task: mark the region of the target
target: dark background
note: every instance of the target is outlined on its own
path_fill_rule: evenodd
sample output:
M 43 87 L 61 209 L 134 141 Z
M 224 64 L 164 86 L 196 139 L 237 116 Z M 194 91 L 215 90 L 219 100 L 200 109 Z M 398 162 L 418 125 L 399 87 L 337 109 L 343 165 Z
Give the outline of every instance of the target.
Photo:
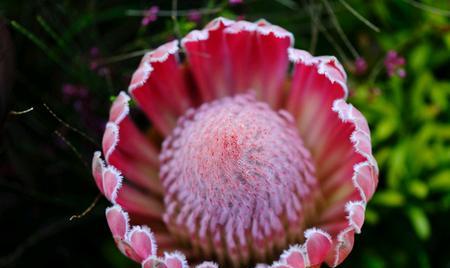
M 50 1 L 0 0 L 0 84 L 0 267 L 139 267 L 121 255 L 115 247 L 104 217 L 107 201 L 102 197 L 92 210 L 80 219 L 68 220 L 72 215 L 81 213 L 95 200 L 99 193 L 90 174 L 90 163 L 93 152 L 98 149 L 112 96 L 127 88 L 130 77 L 144 50 L 153 48 L 204 24 L 219 15 L 231 18 L 242 16 L 249 21 L 264 18 L 293 32 L 296 38 L 296 47 L 311 51 L 315 54 L 336 55 L 348 70 L 351 95 L 349 100 L 365 114 L 371 127 L 375 155 L 381 170 L 379 189 L 369 204 L 362 234 L 357 236 L 354 249 L 341 267 L 450 267 L 450 5 L 447 1 L 381 0 L 377 1 L 351 0 L 344 1 L 244 0 L 242 4 L 231 4 L 226 1 L 179 1 L 178 10 L 199 10 L 203 13 L 200 21 L 193 21 L 181 12 L 176 27 L 170 15 L 172 1 Z M 388 75 L 384 59 L 390 50 L 405 58 L 405 77 Z M 160 7 L 157 19 L 145 26 L 141 24 L 142 16 L 133 16 L 153 6 Z M 355 62 L 359 57 L 367 63 L 367 69 L 355 66 Z

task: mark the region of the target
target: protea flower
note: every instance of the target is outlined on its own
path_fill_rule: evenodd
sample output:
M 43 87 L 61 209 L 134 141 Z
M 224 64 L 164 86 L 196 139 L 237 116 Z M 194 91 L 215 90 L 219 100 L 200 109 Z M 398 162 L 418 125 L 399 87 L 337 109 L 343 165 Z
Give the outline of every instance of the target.
M 147 116 L 153 127 L 142 131 L 135 124 L 129 114 L 129 96 L 122 91 L 113 103 L 103 139 L 103 152 L 106 163 L 101 159 L 100 152 L 95 152 L 93 160 L 93 175 L 100 190 L 114 205 L 106 210 L 107 221 L 119 250 L 144 267 L 185 268 L 188 262 L 201 268 L 250 266 L 288 268 L 319 267 L 323 262 L 335 267 L 346 258 L 354 245 L 354 233 L 359 233 L 363 224 L 366 204 L 376 189 L 378 172 L 376 162 L 371 152 L 370 132 L 363 114 L 345 101 L 347 94 L 346 75 L 340 63 L 333 57 L 313 57 L 308 52 L 292 48 L 293 35 L 283 29 L 264 21 L 254 23 L 217 18 L 201 30 L 192 31 L 180 42 L 188 60 L 180 62 L 178 41 L 169 42 L 144 56 L 130 83 L 129 93 Z M 287 74 L 291 63 L 293 67 L 292 74 Z

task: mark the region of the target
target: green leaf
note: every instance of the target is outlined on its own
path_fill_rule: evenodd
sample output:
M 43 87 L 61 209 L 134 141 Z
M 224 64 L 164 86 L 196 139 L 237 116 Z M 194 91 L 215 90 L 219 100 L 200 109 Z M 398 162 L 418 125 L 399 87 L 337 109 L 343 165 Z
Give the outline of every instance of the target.
M 411 194 L 416 197 L 420 199 L 424 199 L 428 194 L 428 187 L 426 184 L 419 180 L 412 180 L 408 185 L 408 189 Z
M 405 141 L 398 145 L 392 152 L 390 156 L 389 163 L 389 167 L 387 171 L 387 180 L 389 187 L 395 188 L 399 188 L 400 184 L 405 178 L 408 170 L 407 167 L 406 159 L 408 155 L 409 146 L 409 142 Z
M 448 33 L 444 35 L 443 38 L 445 43 L 448 50 L 450 50 L 450 33 Z
M 398 124 L 396 118 L 388 117 L 384 119 L 376 126 L 373 139 L 379 142 L 388 139 L 397 129 L 398 128 Z
M 380 192 L 376 193 L 374 197 L 372 202 L 375 204 L 384 206 L 389 207 L 399 207 L 404 205 L 405 203 L 405 199 L 402 193 L 392 190 L 387 190 Z
M 430 229 L 430 224 L 428 218 L 422 209 L 417 207 L 410 207 L 408 210 L 408 215 L 415 231 L 417 235 L 420 239 L 425 240 L 429 238 L 431 230 Z
M 63 62 L 59 56 L 48 46 L 47 45 L 43 40 L 38 38 L 38 37 L 16 21 L 11 21 L 11 26 L 26 37 L 33 43 L 38 47 L 51 59 L 58 64 L 63 67 L 65 66 Z
M 417 72 L 425 68 L 427 68 L 430 57 L 431 50 L 430 46 L 426 43 L 425 43 L 418 46 L 411 52 L 409 57 L 408 60 L 408 65 Z
M 374 210 L 370 208 L 367 208 L 365 214 L 365 222 L 369 224 L 374 224 L 378 223 L 379 219 L 379 217 L 378 213 Z
M 442 171 L 435 175 L 431 177 L 429 182 L 428 184 L 431 190 L 434 191 L 438 191 L 445 192 L 450 191 L 450 168 L 446 170 Z

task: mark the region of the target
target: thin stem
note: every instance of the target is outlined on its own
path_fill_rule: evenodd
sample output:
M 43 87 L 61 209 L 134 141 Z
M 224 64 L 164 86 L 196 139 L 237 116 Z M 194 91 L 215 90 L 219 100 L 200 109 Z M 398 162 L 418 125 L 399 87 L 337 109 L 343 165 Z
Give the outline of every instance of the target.
M 68 141 L 59 131 L 55 130 L 54 133 L 69 147 L 82 162 L 85 167 L 87 168 L 89 167 L 87 163 L 83 158 L 81 154 L 73 145 L 73 144 Z
M 352 54 L 354 58 L 358 58 L 360 57 L 358 52 L 357 51 L 353 46 L 347 37 L 342 28 L 335 14 L 328 1 L 326 0 L 322 0 L 323 3 L 328 12 L 335 27 L 339 35 L 345 44 Z
M 181 38 L 181 34 L 180 29 L 177 18 L 178 10 L 178 1 L 176 0 L 172 0 L 172 10 L 171 17 L 174 24 L 174 30 L 175 34 L 180 41 Z
M 73 215 L 69 218 L 69 221 L 71 221 L 75 219 L 79 219 L 83 217 L 93 209 L 98 202 L 101 196 L 101 194 L 98 194 L 94 200 L 89 206 L 89 207 L 84 210 L 81 214 L 77 214 Z
M 329 33 L 325 27 L 323 27 L 323 26 L 319 20 L 314 16 L 314 12 L 311 7 L 311 3 L 310 5 L 307 1 L 308 0 L 304 0 L 305 4 L 307 5 L 307 9 L 309 10 L 311 18 L 312 18 L 313 22 L 313 23 L 317 24 L 317 26 L 321 32 L 329 42 L 333 45 L 337 52 L 344 61 L 347 62 L 349 61 L 348 57 L 346 55 L 343 50 L 339 45 Z
M 187 16 L 192 12 L 197 12 L 203 15 L 206 15 L 215 14 L 221 11 L 222 11 L 223 8 L 212 8 L 214 9 L 209 8 L 206 8 L 202 9 L 197 9 L 183 10 L 179 10 L 175 13 L 178 17 Z M 141 17 L 146 15 L 146 10 L 128 10 L 124 13 L 128 16 L 137 16 Z M 173 11 L 171 10 L 159 10 L 156 14 L 157 16 L 162 17 L 172 17 L 173 15 Z
M 70 54 L 66 48 L 67 48 L 67 45 L 65 41 L 60 37 L 58 35 L 50 26 L 44 19 L 44 18 L 38 15 L 36 18 L 38 22 L 44 29 L 57 43 L 59 47 L 63 48 L 64 52 L 69 55 L 71 55 Z
M 374 84 L 377 77 L 383 68 L 383 66 L 384 58 L 380 58 L 382 59 L 379 59 L 373 68 L 368 77 L 368 84 L 372 85 Z
M 365 18 L 348 4 L 345 0 L 339 0 L 342 5 L 351 13 L 357 18 L 365 24 L 374 31 L 378 33 L 379 31 L 380 33 L 380 29 L 368 20 Z
M 10 22 L 11 26 L 26 37 L 42 50 L 45 54 L 64 69 L 70 73 L 70 69 L 68 69 L 59 56 L 51 49 L 40 39 L 34 34 L 17 22 L 13 20 L 13 21 Z
M 86 134 L 78 129 L 70 125 L 57 116 L 49 107 L 46 103 L 42 103 L 45 108 L 56 120 L 67 128 L 75 132 L 85 138 L 93 144 L 97 146 L 98 145 L 97 142 Z
M 30 112 L 34 110 L 34 107 L 31 107 L 27 109 L 22 111 L 10 111 L 10 114 L 13 115 L 22 115 Z
M 315 50 L 317 45 L 319 29 L 318 25 L 315 23 L 311 23 L 311 35 L 310 48 L 309 50 L 312 55 L 316 54 L 315 53 Z M 313 21 L 318 19 L 319 18 L 321 14 L 322 8 L 320 5 L 317 9 L 317 13 L 316 11 L 312 16 L 316 16 L 315 17 L 313 20 Z
M 291 0 L 276 0 L 276 2 L 277 2 L 284 6 L 293 10 L 298 10 L 299 8 L 299 7 L 295 1 Z
M 98 61 L 99 65 L 104 65 L 112 63 L 118 62 L 129 59 L 145 55 L 146 53 L 151 51 L 153 49 L 143 49 L 145 50 L 140 50 L 114 56 L 108 58 L 102 59 Z
M 413 6 L 422 10 L 441 15 L 445 16 L 450 17 L 450 10 L 441 9 L 424 4 L 413 0 L 402 0 L 405 2 Z

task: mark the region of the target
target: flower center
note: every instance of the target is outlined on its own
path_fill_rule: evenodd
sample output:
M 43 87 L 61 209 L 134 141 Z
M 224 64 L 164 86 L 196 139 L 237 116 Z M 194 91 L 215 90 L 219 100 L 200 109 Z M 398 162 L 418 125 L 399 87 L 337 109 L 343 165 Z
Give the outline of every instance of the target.
M 286 247 L 289 243 L 302 238 L 305 224 L 305 219 L 311 208 L 311 199 L 317 184 L 309 151 L 303 145 L 289 113 L 285 111 L 274 112 L 266 103 L 256 101 L 251 94 L 225 98 L 204 104 L 195 110 L 191 109 L 179 120 L 173 132 L 164 142 L 160 156 L 161 164 L 160 177 L 165 190 L 165 202 L 166 208 L 164 219 L 171 232 L 189 244 L 199 256 L 216 258 L 218 262 L 229 263 L 235 266 L 253 261 L 263 261 L 271 258 L 271 254 Z

